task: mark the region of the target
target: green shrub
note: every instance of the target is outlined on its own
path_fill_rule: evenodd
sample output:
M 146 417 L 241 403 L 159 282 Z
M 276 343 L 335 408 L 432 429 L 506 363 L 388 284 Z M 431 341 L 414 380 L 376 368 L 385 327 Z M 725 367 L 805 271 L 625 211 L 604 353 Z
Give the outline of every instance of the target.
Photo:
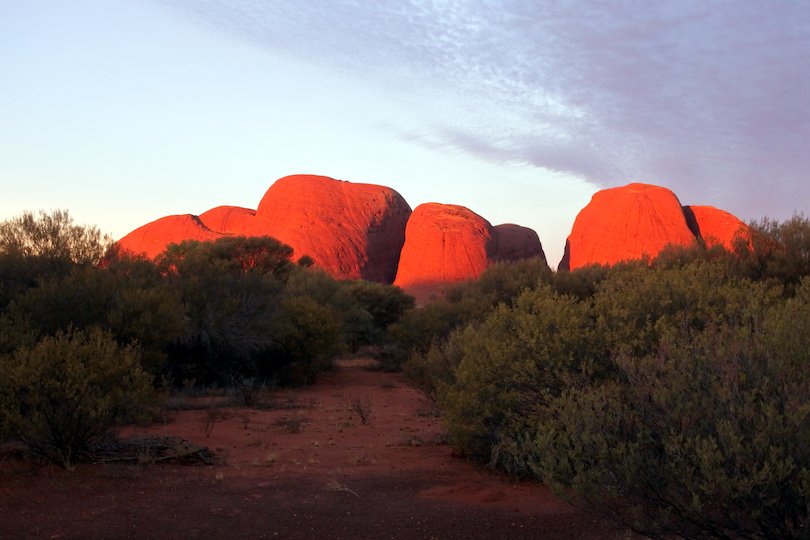
M 570 387 L 548 404 L 548 413 L 539 417 L 533 442 L 523 448 L 525 458 L 540 479 L 583 504 L 600 511 L 652 537 L 679 536 L 686 538 L 807 538 L 810 533 L 810 374 L 806 364 L 786 363 L 761 345 L 760 335 L 745 326 L 712 328 L 697 336 L 682 336 L 665 344 L 660 354 L 642 358 L 624 357 L 616 360 L 627 376 L 624 382 L 611 381 Z
M 352 350 L 356 350 L 356 345 L 369 345 L 382 343 L 387 340 L 386 332 L 389 326 L 399 321 L 406 312 L 413 309 L 415 301 L 413 297 L 404 293 L 399 287 L 364 281 L 354 281 L 347 285 L 348 291 L 356 305 L 354 319 L 355 323 L 349 326 L 354 329 L 355 342 Z M 368 317 L 361 313 L 367 313 Z
M 426 353 L 415 351 L 411 356 L 402 366 L 403 372 L 410 382 L 425 393 L 429 397 L 434 400 L 438 399 L 439 391 L 455 383 L 455 374 L 457 367 L 464 355 L 464 349 L 465 329 L 457 329 L 451 333 L 445 341 L 434 341 Z
M 306 296 L 286 298 L 281 301 L 279 316 L 273 327 L 274 340 L 278 347 L 278 351 L 274 357 L 277 363 L 273 365 L 273 372 L 279 372 L 282 382 L 294 384 L 311 383 L 317 374 L 331 366 L 331 358 L 340 352 L 340 318 L 332 308 L 322 305 Z
M 783 222 L 765 218 L 750 224 L 753 230 L 752 249 L 747 249 L 742 244 L 736 251 L 740 257 L 742 266 L 755 279 L 776 279 L 791 288 L 804 277 L 810 275 L 810 220 L 800 213 Z
M 144 365 L 153 374 L 159 374 L 164 366 L 167 348 L 183 330 L 185 314 L 177 292 L 169 288 L 153 263 L 137 261 L 118 261 L 114 267 L 104 269 L 88 266 L 75 266 L 67 275 L 42 278 L 37 287 L 31 287 L 17 297 L 8 308 L 8 315 L 14 324 L 13 333 L 40 336 L 52 335 L 70 328 L 82 329 L 96 326 L 109 330 L 120 344 L 138 343 Z
M 21 348 L 14 354 L 0 359 L 0 424 L 5 424 L 11 437 L 23 442 L 35 452 L 68 468 L 81 459 L 97 444 L 111 435 L 117 422 L 133 417 L 152 401 L 151 378 L 141 369 L 138 350 L 130 346 L 120 347 L 110 334 L 95 329 L 87 331 L 71 331 L 44 338 L 31 348 Z
M 395 362 L 401 364 L 413 356 L 426 354 L 434 342 L 443 342 L 453 330 L 474 322 L 481 322 L 500 304 L 511 305 L 520 294 L 552 280 L 552 273 L 543 259 L 533 258 L 515 262 L 500 262 L 487 269 L 477 280 L 463 283 L 448 289 L 444 299 L 429 303 L 422 307 L 406 311 L 397 322 L 389 327 L 389 334 L 393 348 L 392 354 L 396 357 Z
M 614 270 L 608 278 L 601 282 L 594 298 L 594 314 L 597 319 L 599 331 L 611 353 L 629 352 L 635 355 L 655 354 L 661 336 L 673 330 L 696 334 L 711 323 L 739 321 L 751 306 L 752 298 L 771 304 L 778 300 L 782 292 L 780 287 L 767 283 L 755 283 L 745 279 L 730 277 L 722 265 L 703 261 L 696 261 L 684 267 L 655 270 L 643 266 L 622 270 Z
M 98 264 L 112 246 L 112 237 L 102 234 L 97 227 L 76 225 L 67 210 L 57 210 L 50 213 L 41 211 L 35 216 L 33 212 L 28 211 L 19 216 L 0 223 L 0 254 L 13 254 L 25 257 L 39 257 L 48 260 L 63 260 L 78 264 Z
M 453 444 L 471 457 L 484 461 L 491 461 L 513 472 L 524 474 L 518 458 L 508 447 L 530 427 L 536 412 L 548 398 L 561 392 L 571 374 L 583 373 L 593 377 L 602 377 L 611 370 L 611 365 L 599 356 L 601 350 L 587 306 L 570 297 L 556 295 L 550 287 L 544 286 L 523 294 L 515 302 L 514 307 L 500 306 L 481 325 L 469 325 L 454 341 L 445 355 L 459 358 L 453 382 L 445 386 L 439 385 L 439 400 Z
M 611 272 L 600 284 L 592 301 L 578 301 L 544 287 L 522 294 L 511 307 L 502 304 L 480 324 L 472 324 L 408 362 L 405 369 L 424 386 L 435 385 L 452 444 L 470 456 L 512 473 L 533 475 L 569 497 L 652 537 L 719 538 L 807 538 L 810 491 L 810 382 L 806 336 L 810 334 L 810 278 L 800 283 L 791 299 L 783 298 L 781 286 L 731 277 L 722 264 L 698 261 L 662 269 L 628 267 Z
M 280 297 L 286 279 L 293 270 L 290 248 L 270 238 L 226 238 L 213 242 L 188 241 L 169 246 L 159 262 L 170 290 L 177 294 L 184 308 L 185 325 L 168 348 L 168 377 L 176 383 L 191 379 L 203 384 L 226 384 L 231 376 L 260 377 L 267 358 L 278 348 L 273 332 Z

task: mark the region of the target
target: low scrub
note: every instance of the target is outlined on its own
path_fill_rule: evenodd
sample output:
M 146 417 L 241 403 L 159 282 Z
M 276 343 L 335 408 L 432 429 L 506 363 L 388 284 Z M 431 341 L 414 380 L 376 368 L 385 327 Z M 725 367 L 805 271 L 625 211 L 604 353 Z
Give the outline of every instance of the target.
M 810 538 L 810 380 L 806 339 L 810 332 L 810 279 L 806 279 L 786 295 L 781 283 L 752 281 L 730 276 L 718 265 L 697 261 L 679 269 L 624 268 L 603 279 L 591 297 L 562 296 L 546 285 L 524 293 L 511 306 L 501 305 L 481 322 L 469 325 L 410 360 L 405 369 L 422 387 L 435 391 L 454 446 L 468 456 L 514 474 L 535 477 L 575 503 L 599 511 L 641 533 L 656 538 Z
M 141 367 L 137 348 L 119 346 L 110 334 L 96 329 L 88 331 L 71 331 L 44 338 L 31 347 L 18 349 L 14 354 L 0 359 L 0 424 L 4 424 L 10 437 L 27 445 L 32 451 L 69 469 L 100 443 L 110 438 L 119 422 L 132 419 L 154 401 L 151 378 Z

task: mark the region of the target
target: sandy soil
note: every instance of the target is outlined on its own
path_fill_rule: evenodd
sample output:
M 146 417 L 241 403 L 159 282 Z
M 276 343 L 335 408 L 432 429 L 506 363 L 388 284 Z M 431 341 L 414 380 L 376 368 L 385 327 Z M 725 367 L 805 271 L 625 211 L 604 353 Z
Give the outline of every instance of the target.
M 196 405 L 203 409 L 171 411 L 165 424 L 128 430 L 125 435 L 175 435 L 215 450 L 219 463 L 211 466 L 113 464 L 84 465 L 71 472 L 7 456 L 0 461 L 0 539 L 191 538 L 378 539 L 580 539 L 623 538 L 626 533 L 555 498 L 537 483 L 511 481 L 454 456 L 430 402 L 398 375 L 367 370 L 360 361 L 344 362 L 309 388 L 269 392 L 262 409 L 210 407 L 211 398 L 196 398 Z M 367 424 L 361 423 L 358 407 L 370 413 Z

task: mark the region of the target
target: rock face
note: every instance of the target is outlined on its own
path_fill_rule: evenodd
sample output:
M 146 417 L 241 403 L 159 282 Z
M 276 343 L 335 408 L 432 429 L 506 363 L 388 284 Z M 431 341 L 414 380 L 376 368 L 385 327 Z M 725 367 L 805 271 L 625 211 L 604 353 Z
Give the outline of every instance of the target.
M 143 226 L 131 232 L 117 242 L 121 249 L 136 254 L 142 254 L 150 258 L 154 258 L 166 249 L 167 245 L 173 243 L 179 243 L 185 240 L 212 241 L 222 237 L 223 235 L 210 229 L 204 225 L 200 218 L 189 214 L 164 217 Z
M 296 175 L 280 179 L 269 188 L 256 210 L 232 206 L 219 206 L 199 215 L 170 216 L 136 229 L 117 242 L 124 250 L 154 258 L 170 243 L 188 239 L 214 240 L 225 235 L 271 236 L 293 247 L 296 259 L 308 254 L 316 264 L 338 279 L 361 279 L 389 283 L 394 280 L 411 207 L 397 192 L 384 186 L 350 183 L 322 176 Z
M 709 206 L 684 206 L 683 210 L 688 224 L 695 236 L 702 238 L 708 247 L 720 245 L 729 250 L 733 249 L 735 239 L 739 237 L 750 242 L 751 232 L 747 224 L 728 212 Z
M 513 261 L 535 257 L 541 257 L 545 263 L 546 260 L 542 245 L 536 232 L 532 229 L 513 224 L 501 224 L 493 228 L 496 245 L 495 259 L 502 261 Z
M 445 284 L 474 278 L 484 271 L 495 257 L 496 249 L 493 228 L 489 222 L 465 207 L 445 204 L 429 203 L 417 206 L 408 222 L 397 274 L 394 283 L 422 300 L 431 293 L 439 292 Z
M 731 250 L 736 238 L 740 236 L 750 242 L 751 230 L 746 224 L 731 214 L 711 206 L 681 206 L 676 196 L 668 189 L 652 185 L 635 183 L 622 187 L 603 190 L 596 193 L 589 204 L 579 213 L 566 243 L 564 256 L 558 270 L 571 270 L 591 264 L 614 264 L 622 261 L 642 259 L 645 255 L 654 258 L 668 243 L 687 247 L 697 239 L 703 239 L 708 247 L 719 245 Z
M 401 250 L 405 239 L 405 227 L 412 210 L 399 193 L 388 187 L 339 181 L 328 177 L 308 175 L 295 175 L 279 179 L 268 190 L 258 206 L 255 217 L 262 221 L 261 226 L 252 228 L 255 235 L 259 229 L 293 247 L 296 258 L 307 255 L 320 267 L 339 279 L 361 279 L 389 283 L 394 280 Z
M 614 264 L 622 261 L 640 259 L 646 256 L 654 257 L 668 244 L 688 246 L 695 240 L 695 236 L 688 226 L 681 204 L 673 192 L 665 188 L 646 184 L 634 183 L 626 186 L 608 189 L 597 192 L 589 203 L 577 216 L 565 247 L 565 254 L 559 266 L 559 270 L 571 270 L 591 264 Z
M 200 221 L 208 228 L 221 234 L 248 235 L 256 228 L 255 210 L 233 206 L 219 206 L 205 212 L 199 216 Z

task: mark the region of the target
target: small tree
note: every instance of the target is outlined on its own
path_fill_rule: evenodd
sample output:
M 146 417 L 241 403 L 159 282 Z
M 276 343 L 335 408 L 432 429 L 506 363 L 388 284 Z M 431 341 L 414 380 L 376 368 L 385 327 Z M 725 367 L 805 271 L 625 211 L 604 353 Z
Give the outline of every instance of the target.
M 120 347 L 109 333 L 94 329 L 89 331 L 72 331 L 45 338 L 30 348 L 21 348 L 13 355 L 0 360 L 0 426 L 5 424 L 11 437 L 24 443 L 33 451 L 69 469 L 97 444 L 110 436 L 116 423 L 132 416 L 149 403 L 153 396 L 150 377 L 141 369 L 138 351 L 132 347 Z
M 41 211 L 36 215 L 28 210 L 18 217 L 0 223 L 0 254 L 42 257 L 49 259 L 65 259 L 75 263 L 87 263 L 94 264 L 99 263 L 112 244 L 112 237 L 103 235 L 97 227 L 76 225 L 67 210 L 56 210 L 49 213 Z

